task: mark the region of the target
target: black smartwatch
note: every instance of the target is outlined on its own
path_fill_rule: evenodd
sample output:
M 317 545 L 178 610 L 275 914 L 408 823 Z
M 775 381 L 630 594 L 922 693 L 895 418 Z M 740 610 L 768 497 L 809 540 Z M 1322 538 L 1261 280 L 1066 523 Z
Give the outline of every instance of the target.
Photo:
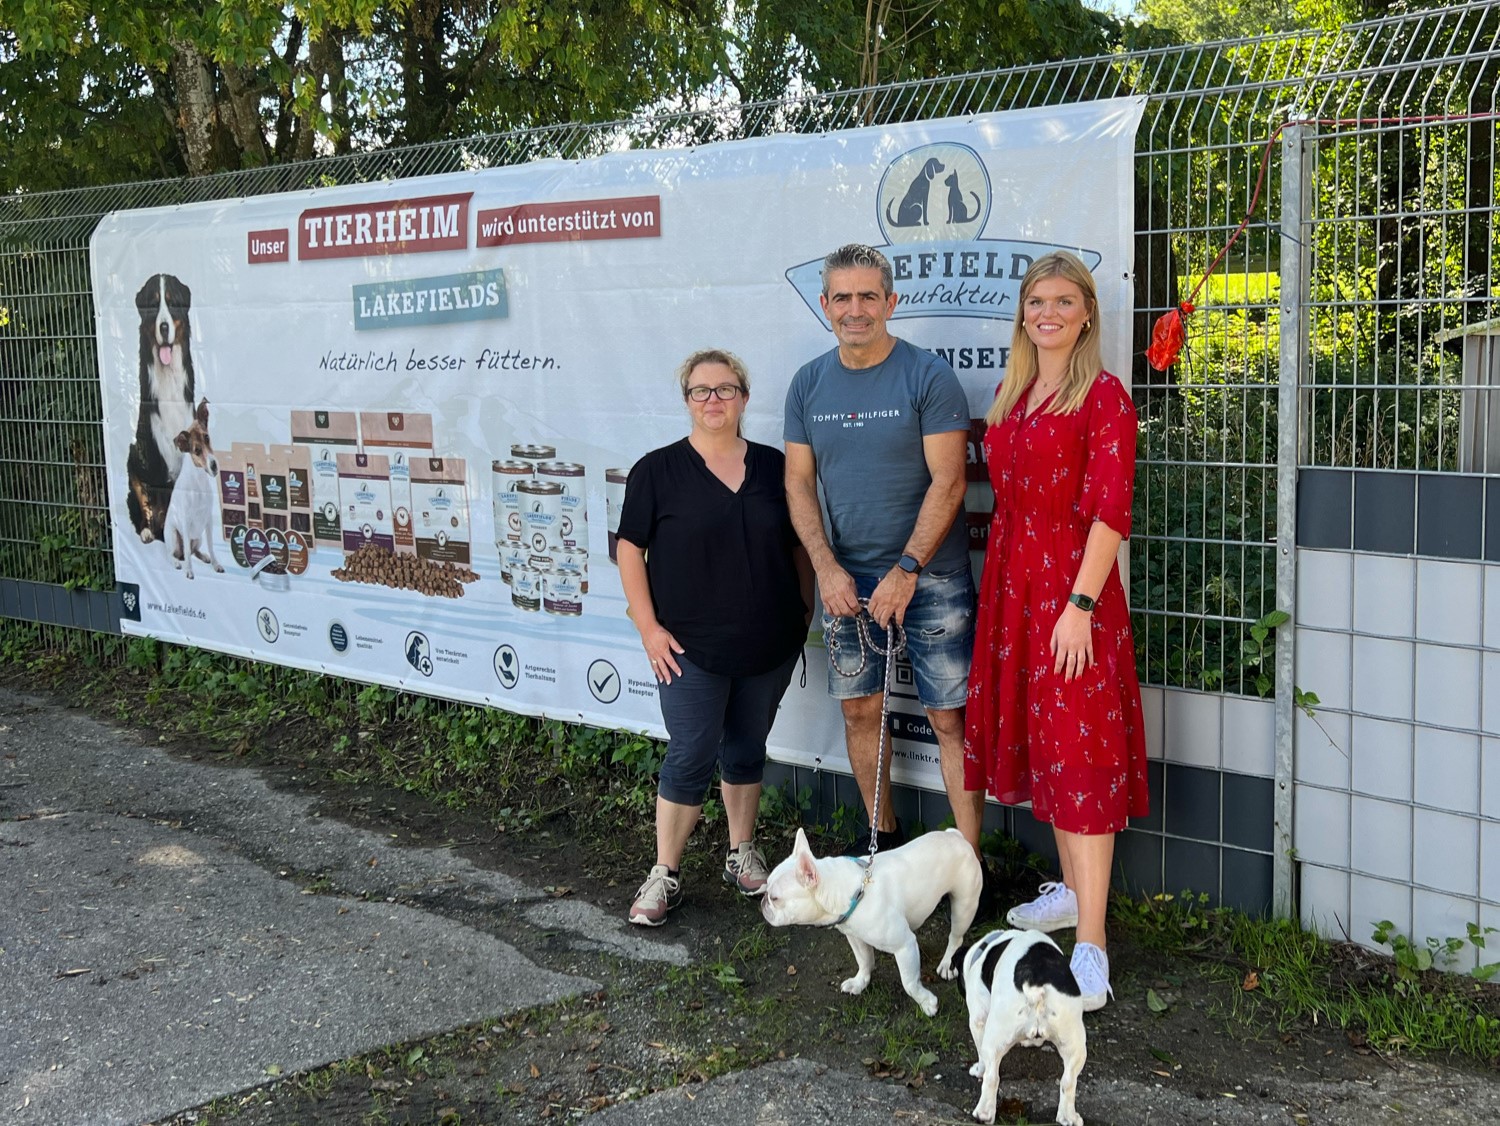
M 922 569 L 922 564 L 913 556 L 909 554 L 902 554 L 898 560 L 897 566 L 906 573 L 913 575 L 919 575 Z
M 1095 599 L 1078 592 L 1073 592 L 1068 596 L 1068 601 L 1086 613 L 1091 613 L 1095 606 Z

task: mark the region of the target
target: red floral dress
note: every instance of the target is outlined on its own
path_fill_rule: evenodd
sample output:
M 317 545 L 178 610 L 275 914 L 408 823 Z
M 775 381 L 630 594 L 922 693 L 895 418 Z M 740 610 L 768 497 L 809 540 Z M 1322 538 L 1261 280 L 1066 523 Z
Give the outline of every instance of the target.
M 982 578 L 966 713 L 965 780 L 968 789 L 985 788 L 1003 804 L 1031 801 L 1035 817 L 1071 833 L 1100 834 L 1124 830 L 1127 819 L 1148 814 L 1146 751 L 1130 618 L 1118 566 L 1111 568 L 1092 615 L 1093 666 L 1069 683 L 1054 668 L 1049 642 L 1077 575 L 1092 522 L 1102 520 L 1127 538 L 1130 532 L 1137 425 L 1135 408 L 1119 380 L 1107 372 L 1098 376 L 1081 408 L 1072 414 L 1026 413 L 1024 396 L 1005 420 L 989 428 L 984 442 L 995 501 Z

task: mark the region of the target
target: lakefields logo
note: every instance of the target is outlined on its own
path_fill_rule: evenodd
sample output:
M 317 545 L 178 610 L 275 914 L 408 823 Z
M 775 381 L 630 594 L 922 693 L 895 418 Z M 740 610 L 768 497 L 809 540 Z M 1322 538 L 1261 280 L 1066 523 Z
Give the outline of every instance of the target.
M 877 197 L 876 219 L 885 241 L 880 247 L 892 264 L 895 288 L 900 298 L 892 318 L 952 317 L 1014 320 L 1021 279 L 1035 258 L 1058 248 L 1074 251 L 1092 271 L 1103 258 L 1097 250 L 1035 240 L 982 237 L 986 229 L 1003 228 L 1005 217 L 992 215 L 995 200 L 987 167 L 974 149 L 956 142 L 939 142 L 916 147 L 890 161 L 882 176 Z M 822 259 L 789 268 L 785 276 L 825 327 L 830 327 L 820 308 Z
M 354 326 L 357 331 L 508 318 L 508 299 L 503 269 L 495 268 L 437 277 L 411 278 L 352 286 Z M 390 429 L 400 430 L 403 422 L 398 414 L 390 414 Z

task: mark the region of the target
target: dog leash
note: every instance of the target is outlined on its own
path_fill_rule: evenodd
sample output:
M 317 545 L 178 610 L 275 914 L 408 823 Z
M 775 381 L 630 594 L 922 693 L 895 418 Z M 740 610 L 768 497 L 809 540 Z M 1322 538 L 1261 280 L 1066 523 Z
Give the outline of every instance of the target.
M 882 779 L 889 732 L 889 714 L 893 667 L 896 659 L 906 650 L 906 636 L 903 626 L 893 618 L 887 630 L 887 646 L 883 649 L 875 643 L 871 631 L 873 620 L 868 613 L 868 598 L 859 600 L 860 613 L 851 619 L 837 618 L 834 630 L 825 632 L 825 644 L 833 671 L 846 679 L 857 677 L 867 666 L 869 653 L 886 657 L 876 767 L 875 785 L 868 855 L 854 860 L 864 869 L 863 878 L 844 914 L 830 926 L 838 926 L 849 918 L 862 900 L 872 877 L 872 862 L 878 851 L 878 827 L 882 796 Z M 845 672 L 839 663 L 838 655 L 844 644 L 840 635 L 841 625 L 846 620 L 853 621 L 859 656 L 859 665 L 851 672 Z

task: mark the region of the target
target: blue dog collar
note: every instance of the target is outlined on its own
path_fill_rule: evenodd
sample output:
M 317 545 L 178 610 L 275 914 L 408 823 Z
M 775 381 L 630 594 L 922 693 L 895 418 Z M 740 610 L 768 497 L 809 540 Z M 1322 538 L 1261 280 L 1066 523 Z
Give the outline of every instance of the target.
M 864 876 L 852 897 L 847 908 L 841 917 L 827 925 L 831 927 L 840 926 L 849 919 L 862 901 L 871 878 L 871 862 L 869 857 L 862 857 L 858 858 L 850 857 L 864 872 Z

